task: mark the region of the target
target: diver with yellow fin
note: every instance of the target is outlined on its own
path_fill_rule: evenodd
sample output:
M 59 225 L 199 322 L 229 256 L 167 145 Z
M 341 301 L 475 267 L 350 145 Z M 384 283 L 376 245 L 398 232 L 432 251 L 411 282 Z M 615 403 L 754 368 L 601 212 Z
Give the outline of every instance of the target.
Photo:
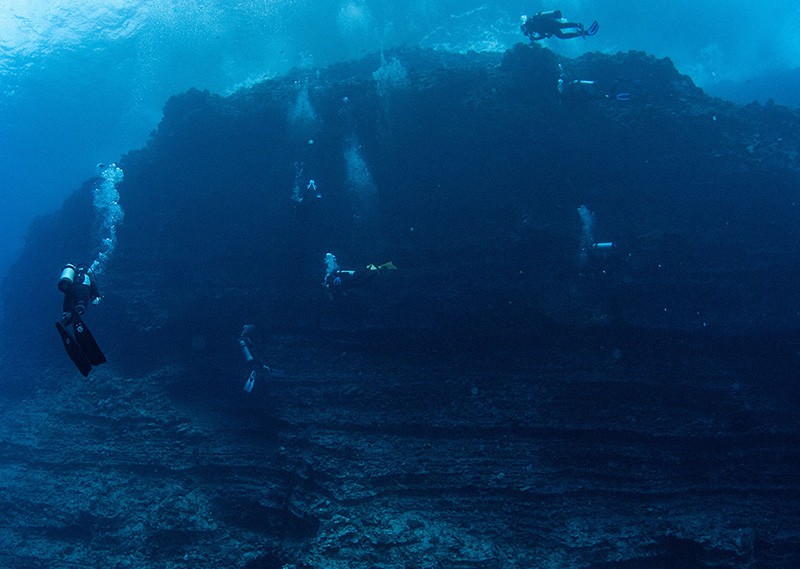
M 94 273 L 91 268 L 81 265 L 67 264 L 62 271 L 58 284 L 58 288 L 64 295 L 63 308 L 61 320 L 55 324 L 67 352 L 73 362 L 84 377 L 88 376 L 93 367 L 106 362 L 105 357 L 82 318 L 89 304 L 96 304 L 101 300 Z M 66 328 L 72 326 L 72 335 Z
M 369 264 L 364 269 L 358 270 L 345 270 L 340 268 L 335 255 L 331 253 L 327 253 L 325 257 L 325 263 L 327 268 L 325 277 L 323 283 L 328 298 L 332 299 L 334 295 L 345 295 L 349 289 L 365 286 L 379 277 L 397 269 L 397 267 L 390 261 L 379 265 Z

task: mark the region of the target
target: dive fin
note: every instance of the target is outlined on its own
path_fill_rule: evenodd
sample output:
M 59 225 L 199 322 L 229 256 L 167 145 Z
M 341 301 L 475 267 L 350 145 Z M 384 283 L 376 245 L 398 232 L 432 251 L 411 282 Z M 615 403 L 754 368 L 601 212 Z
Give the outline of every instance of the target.
M 397 267 L 390 261 L 388 262 L 378 266 L 377 268 L 380 270 L 397 270 Z
M 252 391 L 254 384 L 256 376 L 256 372 L 254 369 L 250 374 L 247 379 L 243 390 L 249 393 Z
M 96 342 L 93 336 L 85 324 L 81 319 L 77 318 L 74 322 L 73 327 L 75 340 L 85 354 L 92 365 L 96 366 L 106 362 L 106 358 Z
M 60 322 L 56 322 L 55 325 L 60 335 L 65 348 L 70 358 L 84 377 L 88 376 L 92 368 L 89 358 Z
M 598 31 L 599 29 L 599 25 L 597 21 L 596 20 L 585 30 L 584 35 L 587 36 L 591 36 L 595 35 Z

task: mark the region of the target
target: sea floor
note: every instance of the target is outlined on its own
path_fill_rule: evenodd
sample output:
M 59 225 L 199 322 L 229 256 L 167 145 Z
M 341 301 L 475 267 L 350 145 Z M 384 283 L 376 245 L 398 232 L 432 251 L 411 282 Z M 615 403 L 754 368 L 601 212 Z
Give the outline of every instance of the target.
M 244 393 L 245 368 L 221 369 L 211 354 L 197 353 L 137 376 L 108 363 L 85 380 L 67 367 L 42 371 L 36 393 L 0 401 L 0 568 L 110 567 L 153 568 L 602 568 L 799 567 L 800 559 L 800 422 L 798 389 L 758 357 L 675 338 L 648 342 L 607 338 L 571 346 L 567 337 L 531 347 L 398 350 L 389 345 L 307 336 L 274 336 L 266 354 L 285 375 L 259 377 L 252 393 Z

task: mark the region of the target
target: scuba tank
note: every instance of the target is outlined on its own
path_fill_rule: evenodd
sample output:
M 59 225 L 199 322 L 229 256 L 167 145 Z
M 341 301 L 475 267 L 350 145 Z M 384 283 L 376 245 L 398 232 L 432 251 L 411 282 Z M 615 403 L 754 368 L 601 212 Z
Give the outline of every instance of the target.
M 238 342 L 245 360 L 248 364 L 252 363 L 255 359 L 250 349 L 248 341 L 244 338 L 240 338 Z
M 550 11 L 540 12 L 535 15 L 538 17 L 560 19 L 562 18 L 562 12 L 559 10 Z
M 60 276 L 58 283 L 58 289 L 63 293 L 70 289 L 74 283 L 76 275 L 76 267 L 71 264 L 67 264 L 63 269 Z

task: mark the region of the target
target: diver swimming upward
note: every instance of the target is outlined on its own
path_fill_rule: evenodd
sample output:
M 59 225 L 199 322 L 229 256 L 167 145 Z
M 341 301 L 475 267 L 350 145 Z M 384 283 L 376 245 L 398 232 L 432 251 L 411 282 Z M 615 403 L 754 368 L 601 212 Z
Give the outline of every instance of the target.
M 100 349 L 82 318 L 89 304 L 98 304 L 100 296 L 93 271 L 84 265 L 67 264 L 62 271 L 58 284 L 58 288 L 64 295 L 62 316 L 60 321 L 55 324 L 69 357 L 84 376 L 88 376 L 93 367 L 106 362 L 106 358 Z M 72 324 L 72 336 L 66 328 Z

